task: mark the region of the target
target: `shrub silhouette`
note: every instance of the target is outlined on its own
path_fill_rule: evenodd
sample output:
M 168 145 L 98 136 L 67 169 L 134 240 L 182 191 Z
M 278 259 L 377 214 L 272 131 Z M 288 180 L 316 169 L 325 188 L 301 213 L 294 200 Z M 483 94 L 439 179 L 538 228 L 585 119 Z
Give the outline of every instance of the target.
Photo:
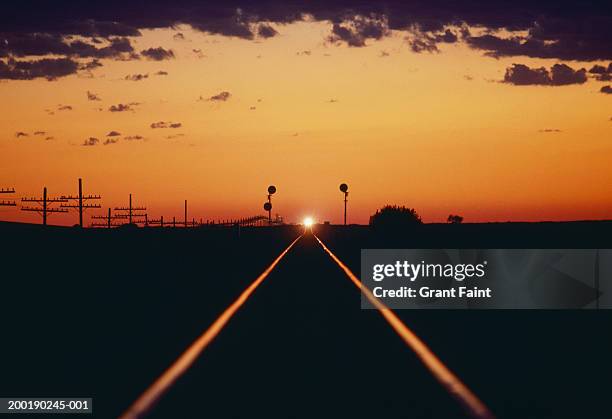
M 463 217 L 459 215 L 456 215 L 450 214 L 447 219 L 447 222 L 453 224 L 459 224 L 463 222 Z
M 370 217 L 370 224 L 373 228 L 382 230 L 404 228 L 417 226 L 422 224 L 422 221 L 415 209 L 402 206 L 392 205 L 386 205 Z

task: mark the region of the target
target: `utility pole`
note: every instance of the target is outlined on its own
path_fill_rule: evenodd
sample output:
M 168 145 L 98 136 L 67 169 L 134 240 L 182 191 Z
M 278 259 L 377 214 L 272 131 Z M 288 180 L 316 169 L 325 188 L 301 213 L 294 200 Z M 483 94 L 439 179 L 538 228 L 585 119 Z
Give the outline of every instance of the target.
M 0 200 L 0 206 L 16 206 L 16 202 L 13 200 Z M 1 188 L 0 190 L 0 194 L 14 194 L 15 192 L 14 188 Z
M 117 219 L 121 219 L 125 217 L 117 216 L 112 216 L 111 213 L 111 208 L 108 208 L 108 215 L 95 215 L 91 217 L 92 219 L 97 220 L 104 220 L 104 222 L 95 222 L 90 225 L 93 227 L 106 227 L 109 229 L 112 227 L 116 227 L 120 225 L 121 224 L 113 223 L 113 220 Z
M 55 213 L 66 213 L 69 211 L 64 208 L 55 208 L 51 207 L 52 204 L 57 203 L 65 203 L 69 201 L 63 198 L 48 198 L 47 192 L 47 188 L 45 186 L 43 189 L 43 198 L 22 198 L 21 202 L 35 203 L 39 205 L 38 207 L 22 206 L 21 209 L 23 211 L 27 211 L 36 212 L 40 215 L 42 215 L 43 221 L 43 225 L 46 226 L 47 224 L 47 218 L 48 214 Z
M 124 212 L 124 214 L 117 214 L 115 218 L 128 219 L 129 224 L 141 222 L 144 221 L 133 221 L 133 218 L 144 218 L 148 215 L 146 213 L 138 212 L 136 211 L 146 211 L 147 207 L 137 207 L 139 206 L 134 207 L 132 204 L 132 194 L 129 194 L 129 207 L 115 207 L 114 210 Z
M 345 227 L 347 223 L 347 204 L 348 198 L 347 200 L 348 194 L 348 186 L 346 183 L 342 183 L 339 187 L 340 191 L 344 193 L 344 223 Z
M 82 229 L 83 225 L 83 213 L 84 209 L 101 208 L 101 205 L 97 204 L 91 204 L 83 203 L 83 201 L 94 200 L 99 200 L 102 198 L 98 195 L 89 195 L 83 196 L 82 187 L 82 180 L 80 177 L 78 180 L 78 196 L 67 195 L 69 196 L 61 196 L 62 199 L 77 201 L 73 204 L 61 204 L 60 206 L 63 208 L 71 208 L 78 209 L 79 215 L 79 225 Z
M 148 219 L 147 222 L 148 225 L 159 225 L 162 229 L 164 226 L 164 217 L 162 216 L 161 215 L 159 219 Z

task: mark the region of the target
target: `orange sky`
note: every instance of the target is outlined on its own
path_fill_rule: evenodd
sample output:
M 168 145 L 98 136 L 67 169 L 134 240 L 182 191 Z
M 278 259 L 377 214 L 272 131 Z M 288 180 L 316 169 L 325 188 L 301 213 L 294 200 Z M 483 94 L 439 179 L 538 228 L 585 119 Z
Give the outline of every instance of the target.
M 45 184 L 51 195 L 76 193 L 78 176 L 85 180 L 85 192 L 103 195 L 103 208 L 127 204 L 128 193 L 134 193 L 134 203 L 147 206 L 150 218 L 181 216 L 183 199 L 189 199 L 191 216 L 214 219 L 262 214 L 268 183 L 277 185 L 273 211 L 293 223 L 310 214 L 320 221 L 342 222 L 342 195 L 337 186 L 343 181 L 349 184 L 349 222 L 366 223 L 370 214 L 386 203 L 414 206 L 426 222 L 444 221 L 450 212 L 462 214 L 466 221 L 609 219 L 612 213 L 611 121 L 612 107 L 609 96 L 597 93 L 601 85 L 591 79 L 584 85 L 549 87 L 500 84 L 506 68 L 515 63 L 549 67 L 558 61 L 516 58 L 492 59 L 459 43 L 440 46 L 440 53 L 411 53 L 400 33 L 357 49 L 325 42 L 329 23 L 302 22 L 277 27 L 280 35 L 262 42 L 202 34 L 187 27 L 142 31 L 144 35 L 133 40 L 138 49 L 161 46 L 173 49 L 176 59 L 161 61 L 104 61 L 100 69 L 54 80 L 0 81 L 0 187 L 14 187 L 20 196 L 40 195 Z M 1 220 L 40 222 L 38 215 L 0 206 Z M 53 224 L 75 224 L 77 215 L 57 215 L 48 219 Z M 161 120 L 183 124 L 180 128 L 151 129 L 150 124 Z M 134 103 L 132 112 L 108 112 L 110 105 Z M 109 131 L 121 132 L 117 144 L 103 145 Z M 126 74 L 149 74 L 143 81 L 124 81 Z M 224 91 L 232 93 L 227 101 L 205 100 Z M 96 146 L 81 146 L 91 136 L 101 140 Z M 102 101 L 88 101 L 86 91 L 98 94 Z M 573 68 L 590 67 L 595 63 L 570 62 Z M 172 38 L 178 32 L 184 33 L 184 41 Z M 124 137 L 138 135 L 145 140 L 128 140 Z M 58 110 L 60 105 L 70 105 L 73 110 Z M 17 139 L 17 131 L 29 134 Z M 168 75 L 153 75 L 163 69 Z

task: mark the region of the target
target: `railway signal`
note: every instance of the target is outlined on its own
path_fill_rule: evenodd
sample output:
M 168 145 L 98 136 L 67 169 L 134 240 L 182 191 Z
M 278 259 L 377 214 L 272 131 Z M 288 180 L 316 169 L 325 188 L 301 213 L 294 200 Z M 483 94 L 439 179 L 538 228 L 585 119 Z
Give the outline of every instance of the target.
M 264 208 L 268 213 L 268 221 L 270 225 L 272 222 L 271 212 L 272 208 L 271 198 L 274 193 L 276 193 L 277 189 L 274 185 L 270 185 L 268 188 L 268 200 L 269 201 L 264 204 Z
M 348 186 L 346 183 L 342 183 L 339 187 L 340 191 L 344 193 L 344 223 L 345 227 L 347 223 L 347 204 L 348 198 L 347 200 L 348 194 Z
M 83 225 L 83 211 L 86 209 L 101 208 L 101 204 L 92 204 L 84 203 L 84 201 L 93 200 L 100 200 L 102 196 L 96 195 L 83 195 L 82 188 L 82 180 L 80 177 L 78 180 L 78 196 L 67 195 L 69 196 L 61 196 L 62 199 L 70 200 L 75 201 L 75 203 L 69 204 L 61 204 L 60 207 L 63 208 L 71 208 L 78 209 L 79 215 L 79 225 L 82 229 Z
M 69 200 L 62 198 L 48 198 L 47 193 L 47 189 L 45 186 L 43 189 L 43 198 L 22 198 L 21 202 L 30 203 L 35 203 L 39 205 L 38 207 L 22 206 L 21 209 L 23 211 L 27 211 L 36 212 L 40 215 L 42 215 L 43 221 L 43 225 L 46 226 L 47 224 L 47 218 L 48 214 L 55 213 L 66 213 L 69 211 L 65 208 L 55 208 L 51 207 L 52 204 L 57 203 L 67 203 Z

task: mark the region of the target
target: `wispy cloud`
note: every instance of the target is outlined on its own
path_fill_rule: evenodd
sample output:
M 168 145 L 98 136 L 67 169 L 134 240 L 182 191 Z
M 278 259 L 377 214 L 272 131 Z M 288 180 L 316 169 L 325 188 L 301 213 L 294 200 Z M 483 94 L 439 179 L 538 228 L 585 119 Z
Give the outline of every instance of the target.
M 168 122 L 160 121 L 158 122 L 154 122 L 149 126 L 153 129 L 157 129 L 172 128 L 174 129 L 182 127 L 182 123 L 172 122 Z
M 88 91 L 87 92 L 87 99 L 90 101 L 100 101 L 101 99 L 98 94 Z
M 231 98 L 231 93 L 227 91 L 223 91 L 206 99 L 207 101 L 220 102 L 224 102 Z M 204 100 L 201 95 L 199 100 Z
M 151 60 L 158 61 L 166 60 L 175 58 L 174 52 L 170 49 L 167 50 L 161 47 L 153 48 L 146 49 L 141 51 L 141 55 Z
M 92 137 L 90 137 L 84 141 L 82 145 L 83 146 L 93 146 L 97 145 L 100 141 L 98 138 Z
M 132 81 L 141 81 L 148 78 L 150 76 L 147 74 L 142 74 L 139 73 L 135 74 L 126 75 L 123 80 Z

